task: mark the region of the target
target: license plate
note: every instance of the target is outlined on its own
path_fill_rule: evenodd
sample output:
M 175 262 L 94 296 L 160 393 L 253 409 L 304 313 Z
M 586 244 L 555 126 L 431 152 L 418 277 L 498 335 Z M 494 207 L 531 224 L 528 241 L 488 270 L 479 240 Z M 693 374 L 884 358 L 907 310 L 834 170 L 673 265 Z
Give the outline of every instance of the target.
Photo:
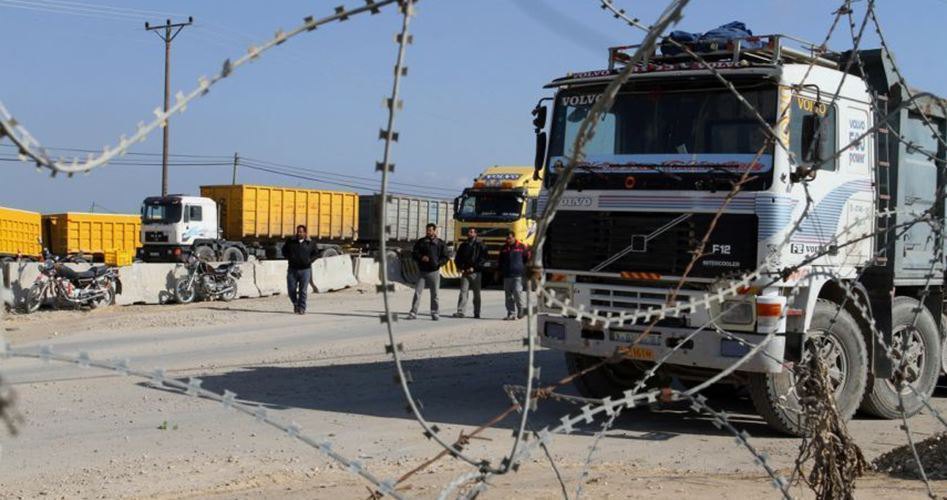
M 635 346 L 629 348 L 627 352 L 628 356 L 634 359 L 650 361 L 654 361 L 654 355 L 653 350 L 641 347 Z

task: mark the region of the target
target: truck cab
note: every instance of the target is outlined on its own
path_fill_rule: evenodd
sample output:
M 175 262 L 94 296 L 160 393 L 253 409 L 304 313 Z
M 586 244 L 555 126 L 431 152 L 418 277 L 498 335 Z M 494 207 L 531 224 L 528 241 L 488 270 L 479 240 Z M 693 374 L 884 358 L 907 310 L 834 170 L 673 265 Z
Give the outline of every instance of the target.
M 464 189 L 463 193 L 454 202 L 454 217 L 455 221 L 454 248 L 466 239 L 468 228 L 475 228 L 488 250 L 489 258 L 487 269 L 495 267 L 500 248 L 504 245 L 507 232 L 514 231 L 518 240 L 532 246 L 535 229 L 535 219 L 529 216 L 541 189 L 541 177 L 534 180 L 534 168 L 526 166 L 494 166 L 487 169 L 476 178 L 472 187 Z
M 900 417 L 893 371 L 903 369 L 914 390 L 902 395 L 907 416 L 918 412 L 935 387 L 945 343 L 940 327 L 943 304 L 943 233 L 935 233 L 936 224 L 907 224 L 927 213 L 944 223 L 936 186 L 944 184 L 944 151 L 933 136 L 944 137 L 946 118 L 935 97 L 914 102 L 891 68 L 891 58 L 880 50 L 837 53 L 782 35 L 764 35 L 701 51 L 702 63 L 685 54 L 650 54 L 647 63 L 628 66 L 634 46 L 610 48 L 608 69 L 569 74 L 546 86 L 555 90 L 547 149 L 540 149 L 545 179 L 540 211 L 573 155 L 572 148 L 583 122 L 607 85 L 626 69 L 631 75 L 599 122 L 563 191 L 541 248 L 544 284 L 538 327 L 542 346 L 563 351 L 580 393 L 597 398 L 620 395 L 651 373 L 656 381 L 675 378 L 685 385 L 697 385 L 728 370 L 724 382 L 747 388 L 758 411 L 772 427 L 790 434 L 806 433 L 791 366 L 817 354 L 828 364 L 840 416 L 850 418 L 858 408 L 884 418 Z M 894 343 L 914 356 L 909 367 L 894 367 Z M 886 126 L 869 134 L 884 119 Z
M 141 228 L 141 239 L 144 245 L 139 251 L 140 258 L 147 261 L 176 261 L 193 250 L 196 244 L 214 242 L 219 239 L 217 204 L 209 198 L 183 195 L 170 195 L 162 197 L 149 197 L 144 200 L 141 212 L 142 223 Z M 215 256 L 206 255 L 200 255 L 207 260 L 215 260 Z

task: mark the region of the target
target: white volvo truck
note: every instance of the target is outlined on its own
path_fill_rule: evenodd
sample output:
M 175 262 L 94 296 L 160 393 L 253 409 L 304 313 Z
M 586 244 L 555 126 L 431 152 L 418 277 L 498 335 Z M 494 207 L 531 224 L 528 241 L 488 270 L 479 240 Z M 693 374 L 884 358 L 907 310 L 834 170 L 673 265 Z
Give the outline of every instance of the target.
M 940 325 L 943 306 L 943 261 L 931 266 L 942 245 L 928 223 L 903 226 L 925 212 L 943 222 L 943 201 L 935 196 L 936 186 L 944 181 L 944 151 L 918 112 L 923 109 L 942 138 L 946 120 L 937 98 L 925 97 L 896 112 L 887 125 L 830 160 L 836 152 L 866 132 L 909 97 L 881 49 L 858 52 L 868 74 L 863 78 L 853 53 L 814 53 L 814 46 L 776 35 L 759 37 L 763 47 L 742 51 L 740 39 L 719 51 L 701 53 L 779 133 L 795 160 L 782 147 L 770 145 L 756 118 L 711 72 L 688 56 L 653 56 L 637 68 L 599 124 L 560 202 L 543 248 L 544 286 L 569 307 L 564 315 L 559 304 L 545 305 L 538 319 L 541 345 L 564 352 L 569 370 L 575 374 L 623 350 L 622 359 L 574 379 L 581 394 L 599 399 L 631 388 L 656 361 L 671 353 L 653 380 L 693 386 L 729 367 L 774 330 L 777 336 L 723 382 L 747 387 L 756 409 L 772 427 L 792 435 L 806 432 L 792 374 L 784 367 L 817 350 L 824 356 L 841 416 L 849 419 L 858 408 L 885 418 L 899 417 L 897 387 L 892 383 L 893 365 L 882 346 L 905 341 L 910 388 L 902 394 L 907 415 L 916 414 L 936 387 L 945 347 Z M 537 169 L 546 169 L 540 211 L 570 154 L 580 125 L 601 92 L 630 59 L 633 46 L 609 49 L 609 69 L 567 75 L 546 86 L 555 89 L 547 147 L 540 117 Z M 724 300 L 656 320 L 643 318 L 607 325 L 578 317 L 577 310 L 612 317 L 706 299 L 708 295 L 767 262 L 763 275 Z M 734 183 L 749 168 L 750 179 L 724 210 L 700 258 L 684 276 L 693 254 Z M 867 308 L 883 338 L 877 340 L 859 307 Z M 853 242 L 859 236 L 887 228 L 891 231 Z M 791 272 L 784 272 L 820 253 L 826 253 Z M 683 285 L 673 302 L 669 294 L 683 278 Z M 882 104 L 877 114 L 871 105 L 873 94 Z M 858 297 L 858 304 L 847 298 L 846 286 Z M 877 217 L 876 213 L 897 209 L 896 215 Z M 910 326 L 919 307 L 916 327 Z

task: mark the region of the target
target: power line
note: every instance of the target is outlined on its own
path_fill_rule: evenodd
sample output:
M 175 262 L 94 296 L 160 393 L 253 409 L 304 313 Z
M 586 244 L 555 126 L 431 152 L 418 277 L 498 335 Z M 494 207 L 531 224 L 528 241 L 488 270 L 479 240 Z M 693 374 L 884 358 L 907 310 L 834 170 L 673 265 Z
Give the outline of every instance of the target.
M 263 167 L 240 164 L 245 168 L 267 172 L 278 175 L 332 185 L 340 186 L 363 191 L 376 192 L 378 186 L 366 186 L 329 180 L 310 176 Z M 392 192 L 393 194 L 425 198 L 431 198 L 433 195 L 413 192 Z
M 310 173 L 320 174 L 358 181 L 365 181 L 373 183 L 377 182 L 377 179 L 370 177 L 341 174 L 328 171 L 279 163 L 275 162 L 255 159 L 241 156 L 239 164 L 243 165 L 248 161 L 260 165 L 270 167 L 276 167 Z M 453 193 L 455 190 L 438 186 L 423 185 L 415 183 L 388 181 L 392 184 L 407 186 L 419 189 L 423 191 L 427 191 L 448 192 Z

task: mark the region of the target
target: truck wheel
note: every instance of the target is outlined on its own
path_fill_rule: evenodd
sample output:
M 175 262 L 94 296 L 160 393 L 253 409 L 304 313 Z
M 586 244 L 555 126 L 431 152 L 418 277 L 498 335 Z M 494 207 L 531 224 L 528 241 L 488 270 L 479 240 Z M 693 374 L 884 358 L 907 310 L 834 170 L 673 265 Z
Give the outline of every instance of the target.
M 246 257 L 243 252 L 240 248 L 231 246 L 224 249 L 221 256 L 223 261 L 236 262 L 246 262 Z
M 903 362 L 906 369 L 905 381 L 912 386 L 900 390 L 891 379 L 874 378 L 873 382 L 862 403 L 861 408 L 871 414 L 882 418 L 893 419 L 901 417 L 899 391 L 906 418 L 912 416 L 922 409 L 924 400 L 930 397 L 936 387 L 939 372 L 942 367 L 940 357 L 942 347 L 936 323 L 928 310 L 916 299 L 905 297 L 896 297 L 893 304 L 892 317 L 892 362 L 899 367 Z M 915 312 L 917 307 L 921 308 L 920 314 Z M 876 355 L 885 356 L 883 351 Z
M 830 301 L 819 299 L 816 305 L 813 318 L 806 340 L 803 363 L 812 355 L 820 355 L 827 366 L 838 412 L 841 418 L 846 421 L 850 419 L 859 406 L 866 387 L 868 354 L 863 337 L 855 321 L 849 313 Z M 808 431 L 799 400 L 795 377 L 788 368 L 779 373 L 755 373 L 750 376 L 749 392 L 755 408 L 770 426 L 780 432 L 797 436 L 805 435 Z
M 625 361 L 618 363 L 609 363 L 587 373 L 578 376 L 573 379 L 573 383 L 582 397 L 600 399 L 610 396 L 621 397 L 623 392 L 634 387 L 636 383 L 644 377 L 644 371 L 640 369 L 631 361 Z M 569 375 L 575 375 L 601 362 L 602 358 L 574 353 L 565 352 L 565 359 Z
M 947 377 L 947 316 L 942 316 L 942 325 L 944 325 L 944 329 L 941 333 L 942 337 L 941 343 L 942 347 L 941 351 L 942 371 L 942 376 Z
M 199 260 L 206 262 L 211 262 L 216 261 L 217 254 L 212 247 L 205 245 L 201 245 L 194 248 L 192 252 Z

